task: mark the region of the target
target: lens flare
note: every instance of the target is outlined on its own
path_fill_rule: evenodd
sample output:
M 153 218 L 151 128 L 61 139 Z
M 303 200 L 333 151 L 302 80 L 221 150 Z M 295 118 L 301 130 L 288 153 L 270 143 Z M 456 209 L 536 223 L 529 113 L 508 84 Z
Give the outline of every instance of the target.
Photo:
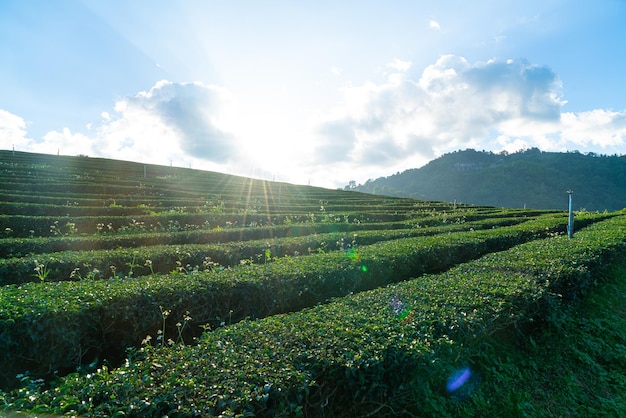
M 447 384 L 447 388 L 448 392 L 454 392 L 461 388 L 470 378 L 472 374 L 469 367 L 464 368 L 457 371 L 448 379 Z
M 353 248 L 348 248 L 350 249 L 345 250 L 345 255 L 346 253 L 347 258 L 356 263 L 356 262 L 360 262 L 360 256 L 357 251 L 357 250 Z
M 413 313 L 411 309 L 402 301 L 396 296 L 393 296 L 389 301 L 390 306 L 395 316 L 402 321 L 408 321 L 413 317 Z
M 362 261 L 360 255 L 357 250 L 353 247 L 351 247 L 345 250 L 345 256 L 350 260 L 356 264 L 360 264 L 360 268 L 362 272 L 367 272 L 368 268 L 364 265 L 360 263 L 362 263 Z

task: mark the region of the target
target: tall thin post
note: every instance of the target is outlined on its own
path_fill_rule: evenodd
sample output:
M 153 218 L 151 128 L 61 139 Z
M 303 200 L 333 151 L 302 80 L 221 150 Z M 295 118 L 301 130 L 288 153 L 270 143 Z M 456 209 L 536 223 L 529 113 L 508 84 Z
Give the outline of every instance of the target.
M 573 192 L 572 190 L 568 190 L 567 192 L 569 196 L 569 211 L 568 232 L 568 238 L 572 239 L 573 235 L 573 224 L 574 218 L 573 211 L 572 198 Z

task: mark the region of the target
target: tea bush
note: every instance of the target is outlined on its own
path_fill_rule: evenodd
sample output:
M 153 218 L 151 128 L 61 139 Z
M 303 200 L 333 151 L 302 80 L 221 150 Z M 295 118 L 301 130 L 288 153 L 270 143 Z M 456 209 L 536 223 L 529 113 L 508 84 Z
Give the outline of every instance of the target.
M 96 237 L 56 240 L 36 238 L 27 243 L 20 239 L 12 239 L 12 250 L 23 242 L 29 249 L 34 247 L 29 244 L 35 241 L 52 250 L 63 246 L 82 247 L 79 251 L 59 251 L 49 254 L 38 252 L 30 256 L 0 260 L 0 284 L 18 284 L 39 280 L 32 272 L 38 263 L 45 263 L 49 271 L 46 281 L 76 280 L 92 273 L 91 278 L 109 278 L 113 269 L 117 275 L 139 276 L 154 273 L 167 273 L 178 268 L 177 263 L 187 270 L 200 269 L 207 258 L 223 267 L 236 265 L 243 261 L 265 262 L 264 252 L 269 248 L 274 258 L 316 252 L 334 251 L 357 245 L 369 245 L 377 242 L 408 237 L 424 236 L 509 225 L 522 222 L 524 218 L 502 218 L 433 227 L 421 227 L 429 222 L 421 222 L 420 228 L 394 229 L 400 226 L 406 227 L 408 223 L 382 224 L 343 224 L 336 229 L 355 232 L 351 234 L 343 232 L 321 233 L 325 228 L 319 224 L 312 228 L 288 227 L 241 229 L 234 231 L 206 231 L 193 233 L 185 232 L 165 234 L 143 234 L 124 237 L 114 236 L 109 239 Z M 210 241 L 216 244 L 193 245 L 189 242 Z M 89 246 L 106 247 L 102 250 L 88 250 Z M 304 235 L 286 238 L 280 237 L 299 233 Z M 171 243 L 169 245 L 157 245 L 158 241 Z M 264 239 L 246 240 L 260 236 Z M 118 248 L 122 243 L 127 248 Z M 145 264 L 148 259 L 151 265 Z
M 463 264 L 439 275 L 429 275 L 391 286 L 349 296 L 292 314 L 278 315 L 255 321 L 245 321 L 204 334 L 197 345 L 176 345 L 159 348 L 148 346 L 130 352 L 125 364 L 115 369 L 106 366 L 62 378 L 49 389 L 30 385 L 5 396 L 6 407 L 18 410 L 97 416 L 126 415 L 230 416 L 273 415 L 307 416 L 424 415 L 458 415 L 466 407 L 458 401 L 480 387 L 479 375 L 489 376 L 490 371 L 472 363 L 472 358 L 480 357 L 482 340 L 497 333 L 512 333 L 520 338 L 529 338 L 523 330 L 538 321 L 547 321 L 557 317 L 561 304 L 569 303 L 587 289 L 607 266 L 626 255 L 626 216 L 621 216 L 597 223 L 579 232 L 573 240 L 562 236 L 534 241 Z
M 50 371 L 71 369 L 86 359 L 105 356 L 115 359 L 125 348 L 136 344 L 158 328 L 161 321 L 159 305 L 172 310 L 172 321 L 179 321 L 188 310 L 197 327 L 204 324 L 213 326 L 247 317 L 255 318 L 301 309 L 331 298 L 384 285 L 428 272 L 441 271 L 457 263 L 477 257 L 488 252 L 500 250 L 563 229 L 563 218 L 546 217 L 503 228 L 394 240 L 332 253 L 281 259 L 264 265 L 245 265 L 228 270 L 151 276 L 127 279 L 87 280 L 76 282 L 28 283 L 21 286 L 4 286 L 0 291 L 0 323 L 4 326 L 0 343 L 0 363 L 3 379 L 7 385 L 15 374 L 29 369 L 35 376 Z
M 129 415 L 272 416 L 515 415 L 543 410 L 528 403 L 527 391 L 496 391 L 504 400 L 489 400 L 481 390 L 481 377 L 498 382 L 522 370 L 502 361 L 507 346 L 534 347 L 542 330 L 558 330 L 564 322 L 564 304 L 570 304 L 602 277 L 600 273 L 623 255 L 623 220 L 599 221 L 619 214 L 576 213 L 576 235 L 572 241 L 562 238 L 566 217 L 563 212 L 479 207 L 376 196 L 251 179 L 200 171 L 91 158 L 40 155 L 0 151 L 0 281 L 20 283 L 0 287 L 0 388 L 19 387 L 11 393 L 0 392 L 0 410 L 90 416 Z M 565 408 L 565 415 L 619 410 L 582 403 L 585 409 Z M 453 266 L 489 253 L 480 260 Z M 617 346 L 610 359 L 620 358 Z

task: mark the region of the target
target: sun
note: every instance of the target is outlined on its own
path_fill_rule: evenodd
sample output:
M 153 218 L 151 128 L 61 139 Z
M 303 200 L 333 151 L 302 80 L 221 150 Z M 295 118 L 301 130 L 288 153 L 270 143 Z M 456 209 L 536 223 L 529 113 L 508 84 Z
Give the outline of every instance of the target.
M 252 172 L 265 173 L 261 177 L 271 180 L 290 181 L 298 177 L 310 163 L 314 150 L 314 144 L 308 137 L 307 131 L 296 125 L 289 115 L 283 116 L 269 112 L 262 115 L 256 114 L 248 114 L 232 128 L 238 144 L 237 148 L 244 162 Z

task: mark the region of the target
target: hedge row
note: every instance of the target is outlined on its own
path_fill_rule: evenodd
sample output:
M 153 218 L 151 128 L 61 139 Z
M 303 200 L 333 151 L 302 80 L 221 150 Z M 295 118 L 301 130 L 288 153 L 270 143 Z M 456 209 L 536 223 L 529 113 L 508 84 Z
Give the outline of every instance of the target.
M 0 215 L 0 231 L 13 237 L 54 236 L 53 226 L 62 234 L 71 233 L 68 224 L 72 224 L 72 228 L 80 234 L 97 234 L 99 224 L 116 231 L 135 224 L 142 224 L 147 229 L 167 230 L 171 229 L 172 225 L 187 229 L 205 227 L 226 227 L 230 225 L 242 226 L 257 225 L 279 225 L 287 222 L 298 223 L 309 222 L 313 223 L 328 222 L 360 222 L 364 223 L 401 221 L 416 217 L 414 213 L 401 213 L 369 212 L 328 214 L 317 212 L 311 212 L 307 214 L 268 214 L 259 211 L 257 213 L 215 214 L 211 213 L 197 214 L 174 214 L 102 217 L 103 216 L 88 216 L 70 217 L 7 215 Z
M 131 247 L 103 250 L 66 251 L 54 253 L 43 253 L 18 258 L 0 259 L 0 285 L 19 284 L 44 280 L 49 282 L 56 281 L 91 279 L 104 279 L 112 277 L 138 276 L 175 271 L 205 270 L 207 266 L 229 267 L 244 262 L 254 263 L 265 262 L 272 258 L 340 250 L 396 239 L 440 234 L 478 229 L 486 229 L 512 225 L 523 221 L 519 218 L 506 219 L 493 219 L 434 227 L 424 227 L 408 229 L 393 229 L 407 224 L 341 224 L 343 230 L 352 232 L 317 233 L 300 236 L 279 238 L 307 228 L 264 228 L 267 235 L 261 240 L 237 240 L 236 234 L 229 233 L 233 239 L 223 242 L 218 237 L 226 238 L 227 234 L 215 233 L 194 234 L 198 237 L 203 237 L 216 244 L 182 244 L 139 246 L 136 239 L 130 237 L 124 242 Z M 169 242 L 190 242 L 170 237 Z M 91 240 L 96 244 L 103 245 L 105 241 Z M 110 240 L 119 245 L 121 240 Z M 39 275 L 35 273 L 37 268 L 41 269 Z M 322 227 L 316 230 L 327 229 Z
M 28 254 L 35 254 L 66 251 L 99 250 L 130 247 L 172 244 L 178 245 L 198 243 L 239 241 L 320 233 L 388 229 L 397 229 L 417 227 L 428 227 L 441 224 L 460 223 L 485 220 L 490 221 L 501 219 L 504 224 L 512 218 L 523 219 L 546 215 L 562 216 L 562 212 L 536 211 L 502 211 L 498 213 L 468 210 L 455 212 L 450 214 L 437 212 L 409 218 L 401 221 L 389 222 L 362 222 L 358 214 L 344 215 L 340 222 L 308 223 L 296 223 L 290 215 L 283 218 L 272 217 L 274 225 L 268 226 L 240 227 L 234 226 L 218 227 L 219 221 L 223 224 L 229 221 L 222 218 L 211 217 L 211 223 L 189 227 L 174 219 L 155 227 L 154 222 L 148 224 L 131 217 L 116 220 L 115 226 L 111 223 L 105 223 L 106 219 L 89 218 L 89 224 L 100 224 L 101 232 L 93 235 L 80 234 L 82 225 L 75 226 L 80 235 L 35 236 L 34 232 L 32 237 L 0 238 L 0 258 L 22 257 Z M 69 218 L 61 220 L 50 218 L 46 222 L 59 229 L 59 233 L 67 233 Z M 146 232 L 154 228 L 168 231 L 166 232 Z M 254 218 L 247 217 L 246 222 L 253 226 Z M 16 234 L 12 229 L 9 234 Z M 119 227 L 125 221 L 126 225 Z
M 149 345 L 130 352 L 125 364 L 115 370 L 105 366 L 93 371 L 71 374 L 46 391 L 33 382 L 5 397 L 5 408 L 49 413 L 98 416 L 128 415 L 135 416 L 397 416 L 456 416 L 463 410 L 462 399 L 478 387 L 480 374 L 488 379 L 489 371 L 470 361 L 480 351 L 482 338 L 498 332 L 514 332 L 555 315 L 563 301 L 567 303 L 592 286 L 600 271 L 626 255 L 626 215 L 591 225 L 571 239 L 562 236 L 531 242 L 463 264 L 443 274 L 426 276 L 399 284 L 345 297 L 334 302 L 286 315 L 279 315 L 256 321 L 246 321 L 205 334 L 197 345 L 155 348 Z
M 304 224 L 245 227 L 236 227 L 160 232 L 142 232 L 114 233 L 105 232 L 94 236 L 67 236 L 0 239 L 0 258 L 22 257 L 26 255 L 66 251 L 84 251 L 170 244 L 174 245 L 208 243 L 216 243 L 297 236 L 331 232 L 344 232 L 387 229 L 391 230 L 408 228 L 416 224 L 407 220 L 403 222 L 378 223 Z M 425 226 L 434 225 L 442 222 L 436 220 L 420 224 Z
M 20 190 L 11 193 L 0 191 L 0 199 L 18 204 L 23 203 L 35 204 L 56 205 L 61 206 L 73 205 L 81 207 L 97 207 L 109 206 L 113 203 L 122 207 L 136 207 L 142 205 L 163 209 L 171 207 L 192 206 L 201 206 L 211 201 L 212 197 L 210 196 L 203 198 L 197 197 L 194 199 L 170 199 L 160 196 L 143 196 L 133 195 L 111 196 L 104 195 L 93 197 L 87 197 L 81 194 L 61 193 L 56 193 L 34 194 Z
M 149 210 L 149 208 L 137 207 L 118 207 L 102 206 L 96 207 L 78 206 L 69 201 L 65 204 L 59 205 L 28 203 L 4 202 L 0 202 L 0 212 L 4 215 L 21 215 L 28 214 L 28 216 L 45 216 L 49 217 L 54 216 L 60 217 L 75 216 L 136 216 L 145 215 Z
M 126 347 L 135 345 L 147 335 L 158 329 L 162 321 L 160 308 L 172 310 L 172 318 L 179 321 L 189 312 L 194 321 L 188 328 L 190 332 L 198 332 L 203 325 L 215 326 L 248 317 L 254 318 L 301 309 L 331 298 L 384 285 L 428 272 L 441 271 L 455 264 L 541 236 L 564 229 L 563 219 L 545 218 L 503 228 L 388 241 L 347 251 L 280 259 L 265 265 L 250 265 L 219 271 L 149 276 L 134 279 L 41 283 L 28 283 L 21 286 L 4 286 L 0 291 L 0 379 L 3 386 L 13 383 L 15 374 L 29 369 L 37 376 L 57 370 L 66 371 L 86 360 L 120 355 Z M 171 323 L 169 333 L 175 332 Z
M 327 212 L 348 212 L 353 211 L 355 207 L 364 207 L 373 212 L 409 212 L 417 210 L 430 210 L 432 205 L 415 203 L 391 202 L 385 205 L 356 200 L 351 202 L 346 200 L 326 201 L 305 204 L 289 203 L 272 203 L 256 200 L 245 202 L 231 200 L 227 201 L 220 198 L 169 199 L 162 197 L 150 199 L 134 197 L 102 195 L 99 199 L 88 199 L 66 195 L 59 197 L 25 195 L 0 193 L 0 199 L 5 197 L 6 201 L 0 201 L 0 213 L 7 215 L 54 216 L 118 216 L 143 215 L 150 212 L 160 213 L 179 208 L 183 208 L 189 213 L 208 213 L 218 211 L 230 213 L 239 213 L 257 210 L 264 213 L 303 214 L 313 211 L 318 212 L 322 206 Z
M 3 191 L 0 185 L 0 198 L 4 199 L 2 212 L 8 214 L 34 214 L 45 210 L 44 215 L 56 211 L 66 215 L 69 209 L 74 216 L 79 216 L 81 211 L 109 214 L 107 210 L 122 211 L 126 209 L 164 211 L 169 209 L 183 207 L 193 212 L 220 211 L 238 213 L 255 209 L 273 213 L 278 212 L 293 214 L 300 214 L 318 210 L 323 206 L 328 211 L 348 212 L 358 207 L 373 211 L 385 212 L 436 211 L 450 210 L 453 206 L 447 203 L 418 201 L 399 198 L 392 198 L 369 195 L 362 197 L 355 193 L 353 197 L 328 195 L 321 199 L 307 199 L 300 196 L 283 196 L 279 199 L 268 200 L 263 196 L 252 196 L 248 199 L 242 199 L 240 195 L 208 194 L 202 191 L 183 197 L 167 197 L 157 188 L 148 193 L 142 190 L 140 186 L 135 186 L 134 193 L 110 194 L 76 193 L 65 190 L 57 192 L 46 190 L 36 194 L 31 190 L 24 194 L 24 185 L 20 189 L 10 192 Z M 457 209 L 467 208 L 467 205 L 457 205 Z M 478 206 L 471 206 L 472 209 L 482 208 Z
M 253 205 L 239 204 L 232 202 L 225 202 L 217 207 L 218 203 L 198 202 L 192 206 L 188 200 L 177 201 L 177 206 L 172 205 L 168 207 L 143 205 L 123 206 L 115 199 L 104 197 L 98 206 L 81 206 L 76 202 L 68 200 L 62 204 L 50 204 L 7 202 L 0 202 L 0 213 L 5 215 L 52 216 L 62 217 L 109 216 L 140 216 L 148 214 L 157 214 L 183 208 L 186 214 L 211 214 L 217 211 L 238 214 L 257 211 L 265 214 L 269 212 L 273 215 L 283 214 L 296 215 L 307 215 L 310 211 L 320 212 L 320 204 L 314 206 L 310 205 L 299 206 L 287 205 L 275 205 L 269 206 L 264 203 L 258 203 Z M 416 206 L 406 207 L 400 207 L 392 206 L 388 208 L 377 210 L 369 208 L 372 213 L 388 213 L 395 210 L 402 213 L 414 211 Z M 342 212 L 350 212 L 354 210 L 355 205 L 324 205 L 325 211 Z

